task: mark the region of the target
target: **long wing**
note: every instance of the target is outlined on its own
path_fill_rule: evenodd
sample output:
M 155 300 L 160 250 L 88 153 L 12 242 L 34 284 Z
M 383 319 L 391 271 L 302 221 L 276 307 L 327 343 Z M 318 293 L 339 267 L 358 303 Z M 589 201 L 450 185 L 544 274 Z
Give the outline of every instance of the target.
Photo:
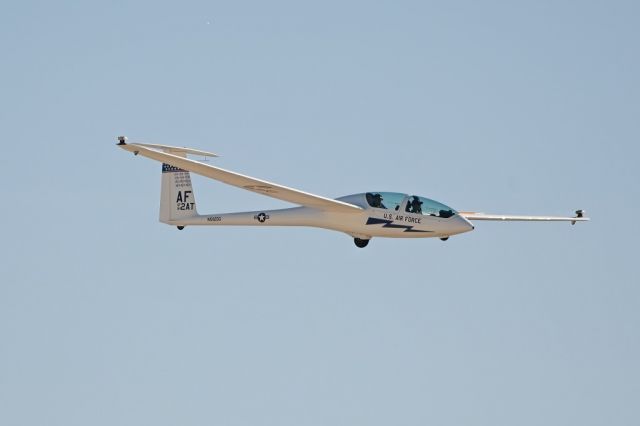
M 230 171 L 185 158 L 186 153 L 204 154 L 210 156 L 216 156 L 214 154 L 188 148 L 182 148 L 148 144 L 126 143 L 126 139 L 120 139 L 118 146 L 137 155 L 141 155 L 215 180 L 250 191 L 289 202 L 326 211 L 343 212 L 351 213 L 361 211 L 360 207 L 347 203 L 323 197 Z M 169 152 L 175 152 L 184 156 L 173 155 Z
M 532 216 L 510 215 L 503 215 L 489 214 L 474 212 L 459 212 L 460 215 L 471 221 L 481 220 L 494 221 L 568 221 L 574 223 L 580 221 L 586 221 L 591 220 L 587 217 L 584 217 L 584 210 L 576 210 L 576 217 L 548 216 Z

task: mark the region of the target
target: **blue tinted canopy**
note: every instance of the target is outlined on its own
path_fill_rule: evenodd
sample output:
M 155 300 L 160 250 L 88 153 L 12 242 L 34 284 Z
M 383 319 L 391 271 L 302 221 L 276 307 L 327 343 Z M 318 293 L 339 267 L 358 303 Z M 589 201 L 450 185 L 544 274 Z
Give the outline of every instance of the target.
M 370 207 L 397 211 L 404 206 L 403 211 L 408 213 L 419 214 L 444 218 L 449 218 L 457 213 L 454 209 L 434 200 L 428 198 L 415 195 L 410 196 L 402 193 L 388 192 L 367 192 L 365 196 L 367 203 Z
M 451 217 L 457 213 L 455 210 L 439 202 L 427 198 L 413 195 L 409 197 L 406 206 L 405 211 L 411 213 L 420 214 L 445 218 Z
M 375 208 L 378 208 L 394 210 L 398 210 L 400 206 L 407 196 L 406 194 L 390 192 L 367 192 L 365 195 L 368 205 Z

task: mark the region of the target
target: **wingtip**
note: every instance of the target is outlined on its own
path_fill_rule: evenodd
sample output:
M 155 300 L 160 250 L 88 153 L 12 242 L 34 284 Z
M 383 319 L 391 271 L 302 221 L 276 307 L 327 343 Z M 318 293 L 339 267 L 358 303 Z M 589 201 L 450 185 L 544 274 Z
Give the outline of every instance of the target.
M 571 225 L 575 225 L 578 221 L 590 221 L 590 218 L 585 216 L 585 210 L 581 209 L 579 209 L 575 211 L 576 216 L 573 218 L 577 220 L 575 220 L 571 221 Z

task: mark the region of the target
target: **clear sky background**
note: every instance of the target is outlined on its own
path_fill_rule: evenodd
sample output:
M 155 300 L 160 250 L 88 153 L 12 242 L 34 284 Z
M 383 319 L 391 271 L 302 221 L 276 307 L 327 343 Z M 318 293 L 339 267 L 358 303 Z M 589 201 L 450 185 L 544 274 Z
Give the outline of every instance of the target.
M 3 1 L 0 11 L 0 129 L 2 136 L 3 193 L 0 304 L 0 425 L 14 425 L 619 425 L 640 425 L 639 155 L 640 105 L 640 2 L 610 1 L 441 1 L 97 2 Z M 191 228 L 181 231 L 158 223 L 160 164 L 115 148 L 120 133 L 138 141 L 191 146 L 220 153 L 216 165 L 330 197 L 371 190 L 417 193 L 463 210 L 518 214 L 570 214 L 583 207 L 593 219 L 588 224 L 478 223 L 475 231 L 446 241 L 374 239 L 366 249 L 358 249 L 346 234 L 303 228 Z M 287 207 L 285 203 L 194 176 L 199 211 L 206 213 Z

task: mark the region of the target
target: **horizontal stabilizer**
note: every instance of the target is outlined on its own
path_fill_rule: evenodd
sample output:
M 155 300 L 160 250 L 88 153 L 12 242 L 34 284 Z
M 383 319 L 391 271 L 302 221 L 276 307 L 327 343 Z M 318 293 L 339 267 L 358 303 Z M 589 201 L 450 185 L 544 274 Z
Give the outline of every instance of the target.
M 189 154 L 202 156 L 207 157 L 218 157 L 220 156 L 214 153 L 196 149 L 184 147 L 179 147 L 166 145 L 156 144 L 140 143 L 136 142 L 135 145 L 149 148 L 159 150 L 164 152 L 174 154 L 179 156 L 183 156 L 179 154 Z M 118 137 L 119 143 L 118 145 L 126 145 L 127 138 L 123 136 Z

